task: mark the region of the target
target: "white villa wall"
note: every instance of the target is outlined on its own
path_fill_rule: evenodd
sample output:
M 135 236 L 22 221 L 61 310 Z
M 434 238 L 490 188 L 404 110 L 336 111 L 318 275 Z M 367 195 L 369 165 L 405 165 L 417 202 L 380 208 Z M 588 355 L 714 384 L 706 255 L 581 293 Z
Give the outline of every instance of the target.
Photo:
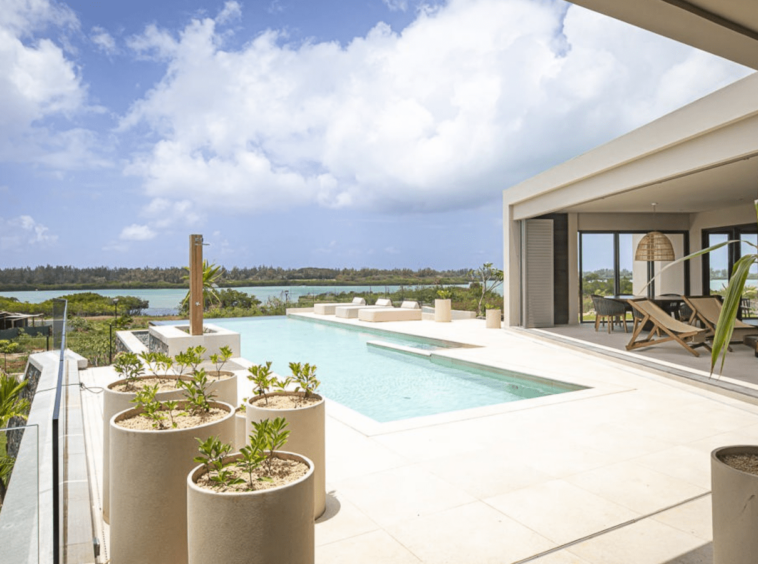
M 686 231 L 691 228 L 689 214 L 657 213 L 579 213 L 577 221 L 579 231 L 633 231 L 676 230 Z

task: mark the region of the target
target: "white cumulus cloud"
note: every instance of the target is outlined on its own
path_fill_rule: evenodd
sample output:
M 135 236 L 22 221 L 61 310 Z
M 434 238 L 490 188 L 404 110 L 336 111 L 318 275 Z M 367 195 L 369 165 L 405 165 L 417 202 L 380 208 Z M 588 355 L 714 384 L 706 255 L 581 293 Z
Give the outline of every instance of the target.
M 146 225 L 133 224 L 123 228 L 120 234 L 120 239 L 130 241 L 144 241 L 152 239 L 158 234 Z
M 0 216 L 0 250 L 21 253 L 33 248 L 45 247 L 55 243 L 58 239 L 57 235 L 52 235 L 46 226 L 37 222 L 30 215 L 22 215 L 17 217 L 6 219 Z
M 103 28 L 98 26 L 94 26 L 91 31 L 90 39 L 100 50 L 109 55 L 116 54 L 118 50 L 115 39 Z
M 92 157 L 93 146 L 87 133 L 73 128 L 67 130 L 65 125 L 50 126 L 49 119 L 68 119 L 85 109 L 87 90 L 80 77 L 75 63 L 49 36 L 78 30 L 79 23 L 74 14 L 66 7 L 51 0 L 7 0 L 0 11 L 0 128 L 0 161 L 33 162 L 64 169 L 102 165 L 102 159 Z
M 452 0 L 440 8 L 419 9 L 416 20 L 399 34 L 383 23 L 345 46 L 332 42 L 293 44 L 273 29 L 238 48 L 228 48 L 216 25 L 229 16 L 225 7 L 218 19 L 195 19 L 178 33 L 152 26 L 128 42 L 136 54 L 166 61 L 165 77 L 121 119 L 121 131 L 149 129 L 149 150 L 133 156 L 125 172 L 141 178 L 146 195 L 154 202 L 192 202 L 192 209 L 238 213 L 316 204 L 327 207 L 422 212 L 475 207 L 494 200 L 507 186 L 651 120 L 749 73 L 747 69 L 575 6 L 525 0 Z

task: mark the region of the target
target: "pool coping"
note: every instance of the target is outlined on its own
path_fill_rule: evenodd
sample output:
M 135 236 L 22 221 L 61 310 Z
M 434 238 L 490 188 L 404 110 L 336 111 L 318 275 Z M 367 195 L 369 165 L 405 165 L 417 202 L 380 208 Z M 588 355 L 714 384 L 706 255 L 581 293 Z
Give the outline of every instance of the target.
M 609 384 L 601 384 L 589 386 L 585 383 L 574 382 L 572 378 L 559 378 L 533 370 L 532 373 L 523 373 L 527 378 L 531 377 L 581 389 L 521 400 L 387 422 L 379 422 L 327 397 L 328 414 L 338 421 L 369 437 L 463 421 L 496 415 L 505 414 L 568 402 L 580 401 L 601 396 L 631 391 L 635 388 Z M 405 339 L 416 339 L 422 342 L 439 342 L 447 344 L 447 348 L 429 351 L 404 347 L 409 353 L 424 356 L 444 358 L 451 364 L 470 368 L 499 371 L 519 371 L 500 366 L 456 358 L 455 353 L 462 349 L 483 349 L 485 345 L 421 336 L 393 330 L 368 327 L 353 320 L 321 319 L 311 312 L 296 313 L 290 310 L 286 317 L 380 335 L 401 337 Z

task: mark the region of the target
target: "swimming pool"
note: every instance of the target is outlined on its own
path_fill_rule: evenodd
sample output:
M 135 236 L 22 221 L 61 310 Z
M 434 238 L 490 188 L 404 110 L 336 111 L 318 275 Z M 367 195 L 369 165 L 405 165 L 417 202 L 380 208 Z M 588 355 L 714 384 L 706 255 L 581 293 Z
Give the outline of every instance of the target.
M 455 366 L 450 360 L 428 354 L 435 349 L 444 348 L 447 344 L 419 338 L 409 338 L 396 334 L 377 336 L 377 332 L 367 332 L 291 317 L 267 317 L 259 318 L 215 319 L 208 322 L 241 334 L 241 356 L 257 364 L 270 360 L 274 371 L 282 375 L 289 374 L 288 362 L 315 363 L 321 384 L 320 392 L 326 397 L 381 423 L 527 399 L 582 389 L 578 386 L 495 369 L 479 369 Z M 415 355 L 366 344 L 377 339 L 388 343 L 427 351 L 425 355 Z

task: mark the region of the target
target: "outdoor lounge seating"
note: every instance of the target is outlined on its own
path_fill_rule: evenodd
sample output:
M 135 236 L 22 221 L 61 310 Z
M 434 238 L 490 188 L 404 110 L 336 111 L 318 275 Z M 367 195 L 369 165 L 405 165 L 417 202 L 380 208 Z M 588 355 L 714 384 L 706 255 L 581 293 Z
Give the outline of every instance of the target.
M 722 308 L 722 302 L 715 296 L 694 296 L 692 297 L 684 297 L 685 302 L 692 311 L 692 313 L 688 323 L 692 324 L 698 320 L 705 328 L 709 330 L 709 337 L 712 337 L 715 332 L 715 328 Z M 758 327 L 743 322 L 739 320 L 735 320 L 735 324 L 732 336 L 731 342 L 735 343 L 739 343 L 743 342 L 745 337 L 751 335 L 758 335 Z
M 591 297 L 596 314 L 595 325 L 595 331 L 597 331 L 601 322 L 607 322 L 608 329 L 608 333 L 612 332 L 614 323 L 623 323 L 624 331 L 627 332 L 626 313 L 626 308 L 623 303 L 597 295 L 592 295 Z
M 393 307 L 391 299 L 377 299 L 376 304 L 369 306 L 364 304 L 362 305 L 346 305 L 338 306 L 335 311 L 336 317 L 345 318 L 352 318 L 357 319 L 360 310 L 364 309 L 383 308 Z
M 676 320 L 650 300 L 643 299 L 628 302 L 643 318 L 636 324 L 632 337 L 626 347 L 628 351 L 653 346 L 670 341 L 675 341 L 696 357 L 700 354 L 693 348 L 703 346 L 710 350 L 710 346 L 705 341 L 709 333 L 708 329 L 701 328 Z M 652 328 L 646 338 L 639 339 L 643 329 L 648 322 L 652 323 Z
M 363 321 L 376 322 L 403 321 L 422 320 L 422 311 L 418 303 L 414 301 L 409 301 L 405 300 L 399 308 L 371 308 L 373 309 L 362 308 L 358 313 L 358 318 Z
M 343 302 L 339 303 L 318 303 L 314 305 L 314 313 L 321 315 L 334 315 L 337 307 L 347 305 Z M 355 297 L 351 303 L 351 305 L 357 306 L 366 305 L 365 299 L 361 297 Z

